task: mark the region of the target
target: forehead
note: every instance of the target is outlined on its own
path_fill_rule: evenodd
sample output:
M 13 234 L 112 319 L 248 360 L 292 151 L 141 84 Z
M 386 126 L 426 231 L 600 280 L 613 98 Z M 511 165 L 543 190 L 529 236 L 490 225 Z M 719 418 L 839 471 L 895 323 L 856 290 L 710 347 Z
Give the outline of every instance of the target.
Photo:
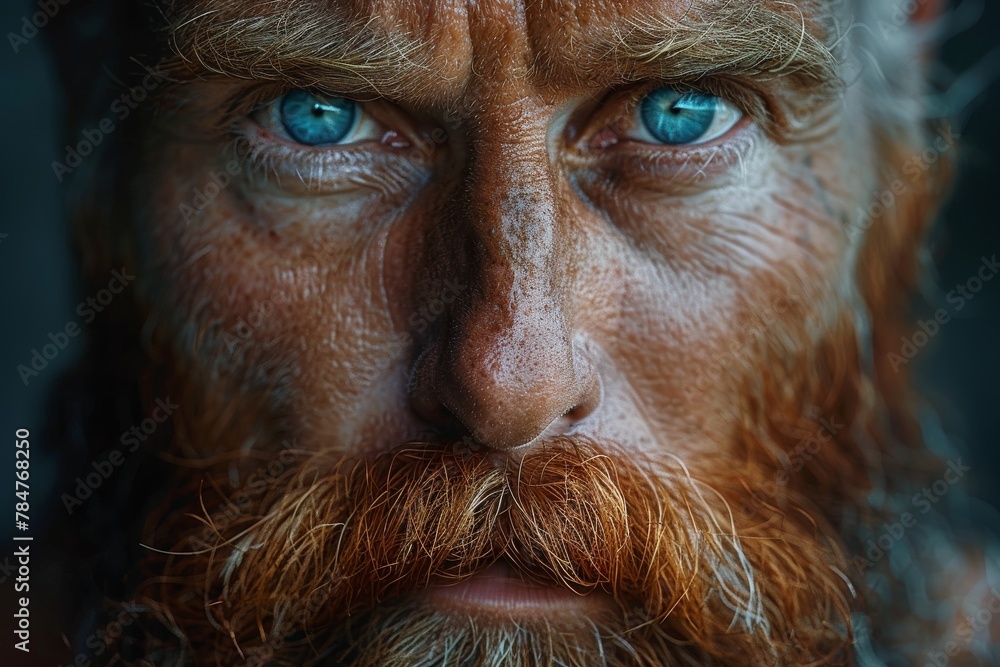
M 640 79 L 695 80 L 720 73 L 734 76 L 805 75 L 818 81 L 831 75 L 829 4 L 812 1 L 652 0 L 621 1 L 593 0 L 429 0 L 374 0 L 279 2 L 266 3 L 206 0 L 183 4 L 168 15 L 171 42 L 186 63 L 235 78 L 284 79 L 291 85 L 336 89 L 340 92 L 453 100 L 467 93 L 476 82 L 502 79 L 527 81 L 537 88 L 604 88 Z

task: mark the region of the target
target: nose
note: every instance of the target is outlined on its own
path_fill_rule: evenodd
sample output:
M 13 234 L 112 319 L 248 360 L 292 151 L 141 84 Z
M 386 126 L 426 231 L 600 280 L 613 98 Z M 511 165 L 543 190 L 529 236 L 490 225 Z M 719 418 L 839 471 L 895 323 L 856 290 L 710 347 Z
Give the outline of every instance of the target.
M 523 120 L 531 115 L 521 112 L 502 120 L 504 139 L 472 139 L 462 186 L 448 208 L 453 233 L 442 236 L 447 241 L 427 261 L 443 264 L 450 261 L 467 287 L 452 304 L 445 323 L 417 359 L 411 380 L 411 402 L 417 413 L 432 421 L 456 420 L 481 444 L 497 450 L 510 450 L 567 431 L 596 408 L 600 394 L 599 375 L 574 329 L 570 283 L 572 260 L 566 236 L 570 224 L 562 210 L 559 178 L 550 162 L 543 128 L 524 127 Z

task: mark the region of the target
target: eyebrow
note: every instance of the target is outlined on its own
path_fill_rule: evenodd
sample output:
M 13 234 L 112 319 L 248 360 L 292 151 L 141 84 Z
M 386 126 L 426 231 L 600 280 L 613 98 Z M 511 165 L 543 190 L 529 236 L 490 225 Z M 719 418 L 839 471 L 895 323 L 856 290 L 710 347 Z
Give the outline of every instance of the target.
M 240 2 L 216 2 L 217 7 L 188 15 L 168 24 L 167 31 L 173 55 L 166 59 L 162 68 L 179 81 L 216 76 L 232 79 L 284 82 L 292 86 L 344 93 L 394 91 L 413 85 L 414 72 L 431 70 L 424 56 L 427 50 L 420 41 L 379 25 L 374 19 L 366 21 L 350 20 L 329 7 L 308 3 L 265 14 L 247 15 Z
M 785 79 L 803 88 L 833 90 L 841 83 L 838 59 L 833 47 L 826 44 L 830 29 L 791 2 L 758 2 L 725 2 L 718 6 L 704 8 L 701 16 L 683 15 L 676 17 L 664 12 L 627 17 L 587 38 L 569 55 L 554 46 L 539 49 L 540 57 L 549 59 L 539 70 L 566 73 L 573 70 L 579 76 L 602 70 L 600 63 L 609 61 L 615 64 L 614 76 L 626 80 L 653 78 L 668 82 L 691 82 L 722 76 L 738 79 L 768 80 Z
M 803 88 L 830 90 L 840 84 L 837 57 L 821 36 L 823 28 L 792 2 L 746 3 L 729 2 L 703 9 L 701 15 L 672 16 L 667 12 L 628 17 L 574 36 L 569 45 L 557 25 L 533 41 L 533 75 L 544 87 L 571 83 L 593 88 L 615 86 L 643 79 L 658 79 L 668 83 L 694 82 L 713 77 L 762 80 L 786 79 Z M 449 86 L 459 95 L 464 82 L 445 81 L 435 68 L 427 43 L 373 20 L 362 21 L 340 16 L 332 5 L 308 3 L 263 15 L 248 14 L 254 10 L 239 2 L 215 2 L 215 7 L 188 16 L 167 27 L 175 55 L 164 68 L 181 80 L 207 76 L 281 82 L 287 85 L 333 93 L 431 100 Z

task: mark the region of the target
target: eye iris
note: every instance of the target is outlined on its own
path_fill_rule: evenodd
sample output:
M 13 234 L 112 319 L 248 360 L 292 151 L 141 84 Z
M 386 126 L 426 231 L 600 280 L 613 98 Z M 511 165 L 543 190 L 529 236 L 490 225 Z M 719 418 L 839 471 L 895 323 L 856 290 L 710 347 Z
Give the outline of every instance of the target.
M 640 104 L 640 116 L 645 127 L 652 136 L 665 144 L 680 145 L 691 143 L 706 133 L 711 126 L 716 114 L 718 97 L 696 92 L 681 92 L 666 87 L 652 92 L 644 98 Z
M 345 98 L 322 99 L 304 90 L 296 90 L 288 93 L 283 97 L 280 106 L 282 123 L 291 138 L 303 144 L 314 145 L 335 144 L 342 140 L 353 127 L 357 108 L 356 102 Z

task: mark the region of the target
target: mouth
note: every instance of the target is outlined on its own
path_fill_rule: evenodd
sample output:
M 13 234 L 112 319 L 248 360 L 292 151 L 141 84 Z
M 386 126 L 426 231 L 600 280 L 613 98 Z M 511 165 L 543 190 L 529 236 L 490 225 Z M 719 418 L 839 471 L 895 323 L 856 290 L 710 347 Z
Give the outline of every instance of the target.
M 611 601 L 611 597 L 602 591 L 579 593 L 563 587 L 528 580 L 503 561 L 498 561 L 487 569 L 456 584 L 436 585 L 426 590 L 426 600 L 441 611 L 452 612 L 458 611 L 478 613 L 512 613 L 519 616 L 543 613 L 562 612 L 596 606 L 603 607 Z

